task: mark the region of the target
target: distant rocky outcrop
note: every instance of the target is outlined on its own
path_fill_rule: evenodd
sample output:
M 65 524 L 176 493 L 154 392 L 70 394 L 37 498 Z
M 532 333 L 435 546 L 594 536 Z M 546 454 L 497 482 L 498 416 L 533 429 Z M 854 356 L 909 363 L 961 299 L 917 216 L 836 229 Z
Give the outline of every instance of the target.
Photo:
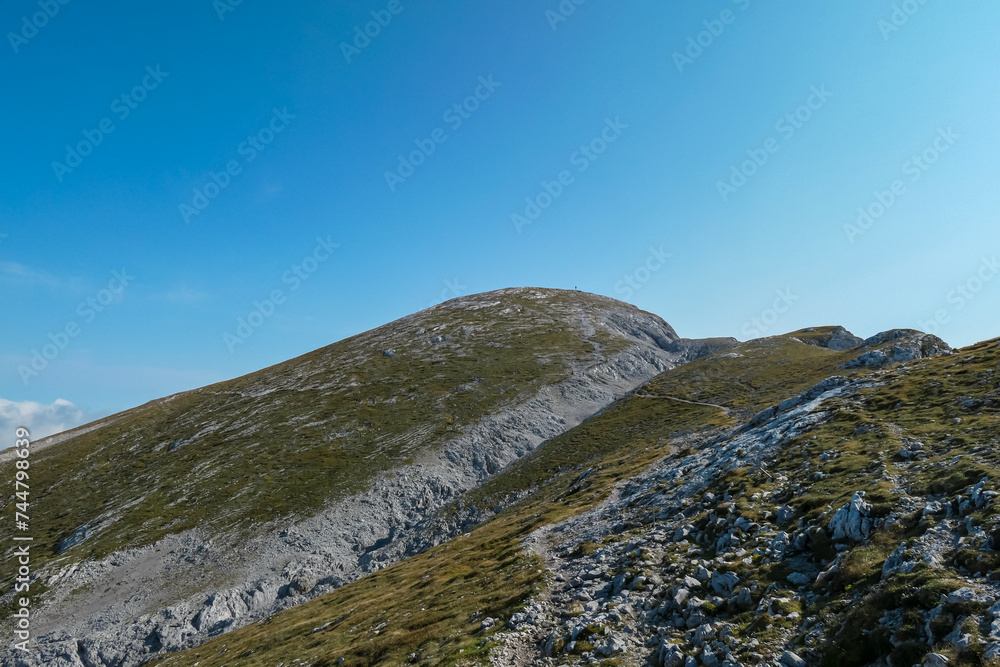
M 873 336 L 857 346 L 868 350 L 854 359 L 842 365 L 842 368 L 880 367 L 895 363 L 903 363 L 931 356 L 951 353 L 953 348 L 936 336 L 909 329 L 894 329 Z
M 863 344 L 863 339 L 853 334 L 842 326 L 833 326 L 820 329 L 811 327 L 792 334 L 797 336 L 798 340 L 807 344 L 823 347 L 835 351 L 843 351 Z

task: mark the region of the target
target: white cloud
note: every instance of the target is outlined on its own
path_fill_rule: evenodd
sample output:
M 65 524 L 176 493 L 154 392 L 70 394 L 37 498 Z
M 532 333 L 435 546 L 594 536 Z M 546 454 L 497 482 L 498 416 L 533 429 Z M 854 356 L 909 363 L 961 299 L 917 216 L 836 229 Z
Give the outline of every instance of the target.
M 15 430 L 19 427 L 29 428 L 32 440 L 37 440 L 81 425 L 93 419 L 86 412 L 67 400 L 57 399 L 54 403 L 47 405 L 31 401 L 15 402 L 0 398 L 0 450 L 13 446 L 15 439 Z

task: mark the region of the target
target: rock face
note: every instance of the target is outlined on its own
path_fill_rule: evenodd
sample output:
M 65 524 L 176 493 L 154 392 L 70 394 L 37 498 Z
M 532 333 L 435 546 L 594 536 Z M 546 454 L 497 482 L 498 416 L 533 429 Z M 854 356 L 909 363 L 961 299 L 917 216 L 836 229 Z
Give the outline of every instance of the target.
M 657 317 L 611 299 L 577 293 L 525 288 L 501 291 L 455 300 L 362 336 L 365 349 L 389 363 L 420 352 L 432 360 L 498 346 L 520 355 L 516 336 L 547 336 L 549 331 L 532 330 L 531 313 L 540 313 L 572 332 L 581 352 L 566 358 L 540 358 L 558 370 L 555 379 L 482 415 L 438 445 L 410 451 L 411 462 L 399 464 L 373 478 L 364 490 L 328 502 L 320 510 L 257 527 L 250 539 L 194 528 L 162 537 L 150 546 L 125 546 L 102 558 L 41 569 L 55 592 L 35 613 L 39 650 L 16 664 L 133 667 L 159 652 L 180 650 L 302 602 L 453 536 L 462 526 L 434 520 L 436 510 L 474 488 L 546 440 L 569 429 L 660 372 L 736 341 L 705 343 L 680 339 L 670 326 Z M 463 323 L 463 314 L 476 313 L 479 321 L 489 321 L 521 312 L 515 337 L 508 341 L 491 335 L 488 326 Z M 101 531 L 104 519 L 96 517 L 64 539 L 60 549 L 68 555 Z M 259 384 L 242 383 L 240 393 L 266 403 L 276 381 L 264 370 Z M 325 371 L 311 358 L 290 375 L 313 385 Z M 409 437 L 405 432 L 397 438 L 419 442 L 427 425 L 418 425 Z M 198 445 L 175 440 L 162 455 Z M 85 587 L 105 594 L 71 595 Z M 49 450 L 57 452 L 74 445 L 72 439 Z M 607 651 L 618 652 L 618 644 L 610 642 Z M 305 413 L 299 423 L 317 419 Z M 425 337 L 428 346 L 414 348 Z
M 853 334 L 842 326 L 819 328 L 810 327 L 794 333 L 800 342 L 829 349 L 833 351 L 843 351 L 861 345 L 865 340 Z
M 856 347 L 864 342 L 860 337 L 856 336 L 843 327 L 838 327 L 834 328 L 830 339 L 827 344 L 827 348 L 836 351 L 841 351 Z
M 895 363 L 902 363 L 940 354 L 950 354 L 953 348 L 936 336 L 906 329 L 895 329 L 878 334 L 864 341 L 862 346 L 877 348 L 868 351 L 851 361 L 844 364 L 842 368 L 880 367 Z

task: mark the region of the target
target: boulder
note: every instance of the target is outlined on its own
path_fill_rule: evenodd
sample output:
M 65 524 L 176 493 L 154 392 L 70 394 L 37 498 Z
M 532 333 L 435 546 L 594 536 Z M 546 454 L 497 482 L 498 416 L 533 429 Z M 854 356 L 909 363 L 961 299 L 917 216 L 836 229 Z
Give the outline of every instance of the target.
M 744 611 L 753 608 L 754 604 L 751 592 L 748 587 L 743 587 L 733 599 L 733 604 L 739 609 Z
M 685 662 L 685 657 L 679 646 L 669 642 L 665 639 L 661 639 L 658 655 L 658 662 L 663 667 L 681 667 Z
M 732 594 L 735 587 L 739 582 L 739 578 L 735 573 L 731 572 L 721 573 L 717 571 L 711 575 L 711 587 L 716 594 L 724 596 L 728 596 Z
M 776 517 L 779 524 L 785 524 L 790 522 L 794 518 L 795 512 L 794 508 L 786 504 L 785 504 L 778 508 Z
M 869 517 L 872 506 L 864 501 L 864 491 L 859 491 L 854 493 L 850 503 L 838 509 L 829 523 L 828 528 L 834 540 L 849 539 L 861 542 L 867 539 L 875 526 L 875 521 Z
M 982 657 L 984 664 L 988 661 L 1000 659 L 1000 642 L 989 643 Z
M 784 651 L 781 656 L 780 662 L 785 667 L 806 667 L 807 664 L 805 660 L 796 653 L 789 651 Z
M 787 576 L 787 580 L 791 583 L 797 586 L 805 586 L 813 581 L 813 577 L 801 572 L 794 572 Z

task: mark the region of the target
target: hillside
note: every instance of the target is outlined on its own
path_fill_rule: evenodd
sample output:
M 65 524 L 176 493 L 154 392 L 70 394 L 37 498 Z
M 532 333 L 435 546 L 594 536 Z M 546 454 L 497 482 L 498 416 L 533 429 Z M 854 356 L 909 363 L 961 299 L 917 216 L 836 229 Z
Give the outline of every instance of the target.
M 44 601 L 32 628 L 41 637 L 38 656 L 26 664 L 136 665 L 158 652 L 184 648 L 317 596 L 416 552 L 425 537 L 419 526 L 439 508 L 480 485 L 543 442 L 568 430 L 658 373 L 734 341 L 683 341 L 662 319 L 611 299 L 576 292 L 522 288 L 460 298 L 251 375 L 158 400 L 39 445 L 32 461 L 34 596 Z M 2 574 L 4 617 L 10 612 L 13 571 Z M 5 473 L 13 466 L 8 454 L 0 464 Z M 13 494 L 0 500 L 4 512 L 13 501 Z
M 751 341 L 681 339 L 661 319 L 612 300 L 572 292 L 507 290 L 458 300 L 251 376 L 207 388 L 191 410 L 160 422 L 159 429 L 229 424 L 204 434 L 206 447 L 167 446 L 150 455 L 199 451 L 198 470 L 229 476 L 198 522 L 187 524 L 190 504 L 167 523 L 135 521 L 128 496 L 114 497 L 114 521 L 130 521 L 135 533 L 100 549 L 116 533 L 73 529 L 81 517 L 64 521 L 48 555 L 46 606 L 38 615 L 51 625 L 37 656 L 3 664 L 171 667 L 381 665 L 685 665 L 1000 665 L 1000 560 L 996 555 L 1000 409 L 1000 339 L 956 351 L 936 337 L 911 330 L 891 330 L 863 340 L 840 327 L 818 327 Z M 40 451 L 38 459 L 93 472 L 79 452 L 119 442 L 116 429 L 138 428 L 177 397 L 131 411 Z M 289 480 L 265 480 L 242 452 L 265 446 L 256 424 L 285 429 L 296 448 L 279 461 Z M 151 458 L 121 494 L 149 492 L 150 470 L 177 470 L 170 458 Z M 354 442 L 357 459 L 341 458 L 340 441 Z M 132 434 L 154 450 L 148 430 Z M 96 449 L 93 460 L 117 450 Z
M 469 532 L 332 593 L 184 653 L 163 657 L 156 665 L 275 665 L 472 664 L 741 665 L 992 664 L 1000 650 L 1000 589 L 992 576 L 998 561 L 992 543 L 1000 523 L 994 504 L 998 461 L 1000 340 L 952 351 L 935 338 L 908 331 L 888 332 L 845 350 L 829 349 L 836 328 L 823 328 L 750 342 L 667 371 L 616 404 L 536 450 L 442 514 L 467 519 Z

